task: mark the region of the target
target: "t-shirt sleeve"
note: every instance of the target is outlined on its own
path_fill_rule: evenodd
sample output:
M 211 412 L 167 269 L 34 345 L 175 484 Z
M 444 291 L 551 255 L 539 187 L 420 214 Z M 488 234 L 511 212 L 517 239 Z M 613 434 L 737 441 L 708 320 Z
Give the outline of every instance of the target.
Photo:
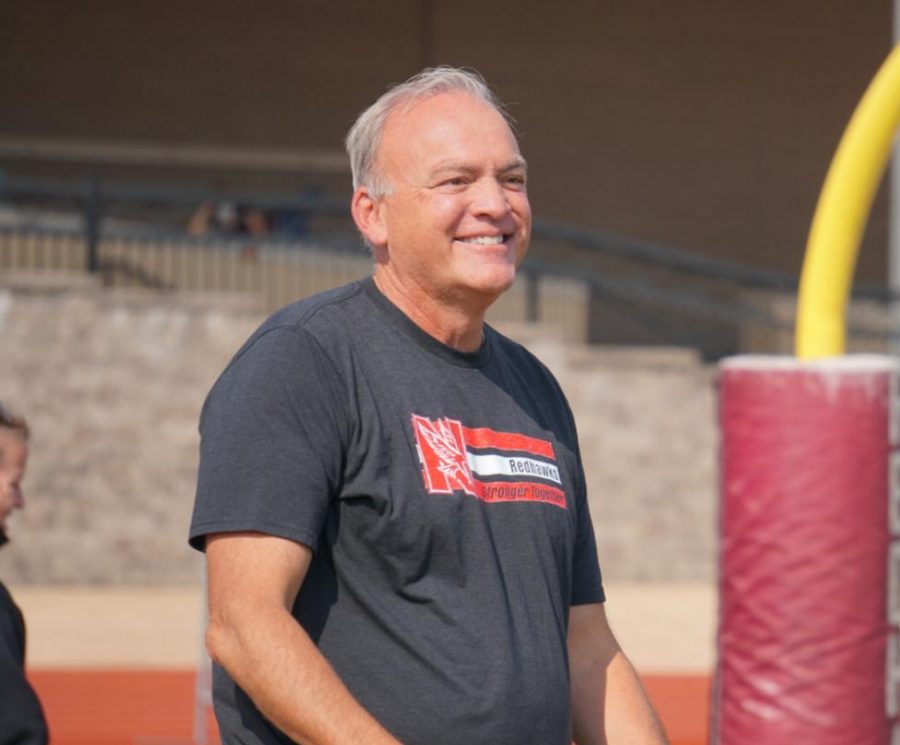
M 588 504 L 586 484 L 575 419 L 565 395 L 556 379 L 547 367 L 531 354 L 526 353 L 540 373 L 543 380 L 548 382 L 559 405 L 553 409 L 559 417 L 557 425 L 561 438 L 566 444 L 574 460 L 575 480 L 575 539 L 571 570 L 570 605 L 580 605 L 606 601 L 592 521 Z
M 602 577 L 599 565 L 594 531 L 587 498 L 584 478 L 579 457 L 579 483 L 576 501 L 576 538 L 573 562 L 571 605 L 605 602 L 605 594 L 602 583 Z
M 312 334 L 298 327 L 280 327 L 262 333 L 238 353 L 214 385 L 204 405 L 200 421 L 200 458 L 196 498 L 189 539 L 191 546 L 203 551 L 206 535 L 223 532 L 255 531 L 302 542 L 315 550 L 332 495 L 336 492 L 342 471 L 344 444 L 347 440 L 346 390 L 332 361 Z
M 570 428 L 576 465 L 576 497 L 575 501 L 576 517 L 576 529 L 572 571 L 571 606 L 605 601 L 605 593 L 603 586 L 592 519 L 590 512 L 585 478 L 575 419 L 563 393 L 559 389 L 559 394 L 564 403 L 564 410 Z

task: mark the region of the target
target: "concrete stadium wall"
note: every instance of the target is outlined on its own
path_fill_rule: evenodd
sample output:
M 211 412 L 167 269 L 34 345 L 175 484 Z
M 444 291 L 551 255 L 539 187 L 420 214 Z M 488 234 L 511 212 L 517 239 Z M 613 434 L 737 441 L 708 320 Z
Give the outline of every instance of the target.
M 0 398 L 24 413 L 33 427 L 33 447 L 25 486 L 27 507 L 11 519 L 12 543 L 0 551 L 0 577 L 18 584 L 189 584 L 199 582 L 202 562 L 185 544 L 192 502 L 197 458 L 197 418 L 205 393 L 234 351 L 262 319 L 262 312 L 238 296 L 197 295 L 104 289 L 91 282 L 8 273 L 0 277 Z M 604 576 L 612 580 L 707 580 L 714 575 L 715 473 L 712 372 L 687 350 L 590 348 L 561 342 L 556 331 L 519 325 L 506 330 L 532 348 L 557 374 L 572 403 L 578 424 Z
M 240 343 L 260 321 L 260 313 L 235 299 L 175 298 L 136 291 L 105 291 L 88 282 L 81 285 L 6 275 L 0 281 L 0 398 L 26 415 L 34 431 L 26 490 L 26 509 L 12 519 L 12 542 L 0 555 L 4 579 L 34 584 L 159 583 L 200 581 L 200 564 L 185 545 L 197 459 L 197 420 L 204 393 Z

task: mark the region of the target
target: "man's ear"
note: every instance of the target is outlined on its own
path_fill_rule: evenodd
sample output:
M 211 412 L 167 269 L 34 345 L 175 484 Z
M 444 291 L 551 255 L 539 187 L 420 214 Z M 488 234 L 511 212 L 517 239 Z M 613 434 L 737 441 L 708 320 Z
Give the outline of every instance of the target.
M 381 202 L 372 196 L 368 188 L 360 185 L 355 191 L 351 201 L 351 213 L 358 229 L 370 246 L 374 248 L 384 247 L 387 243 L 387 232 L 382 212 L 383 206 Z

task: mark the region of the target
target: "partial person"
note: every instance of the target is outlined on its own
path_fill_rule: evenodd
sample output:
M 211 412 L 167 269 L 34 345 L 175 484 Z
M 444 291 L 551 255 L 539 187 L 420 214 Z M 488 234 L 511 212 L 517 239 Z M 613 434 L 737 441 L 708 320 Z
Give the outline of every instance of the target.
M 0 581 L 0 745 L 45 745 L 48 741 L 48 729 L 40 702 L 25 674 L 26 629 L 23 616 L 5 585 Z M 0 546 L 8 542 L 7 521 L 13 510 L 24 508 L 24 499 L 22 485 L 27 461 L 29 430 L 25 420 L 13 414 L 0 402 Z
M 424 71 L 383 95 L 359 117 L 346 138 L 354 180 L 351 213 L 374 258 L 373 276 L 290 305 L 267 320 L 238 351 L 210 392 L 201 415 L 201 457 L 190 543 L 206 553 L 210 617 L 206 641 L 214 663 L 214 704 L 224 743 L 520 745 L 662 745 L 666 738 L 634 670 L 610 631 L 573 415 L 554 377 L 534 356 L 484 322 L 486 310 L 513 282 L 531 234 L 527 166 L 503 108 L 476 73 L 444 67 Z
M 265 213 L 257 207 L 242 205 L 229 201 L 218 202 L 205 202 L 198 206 L 190 218 L 186 226 L 186 234 L 196 237 L 231 237 L 238 236 L 265 237 L 270 231 L 269 222 Z

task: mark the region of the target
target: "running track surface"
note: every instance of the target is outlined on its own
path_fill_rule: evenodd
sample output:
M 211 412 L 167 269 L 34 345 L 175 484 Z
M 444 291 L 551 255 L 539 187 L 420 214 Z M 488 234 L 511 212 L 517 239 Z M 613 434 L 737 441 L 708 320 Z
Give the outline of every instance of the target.
M 30 671 L 29 676 L 43 703 L 50 727 L 53 745 L 193 745 L 195 674 L 194 670 L 60 670 L 43 668 Z M 703 675 L 643 675 L 644 683 L 674 745 L 705 745 L 709 708 L 710 677 Z M 208 722 L 211 734 L 209 745 L 218 743 L 211 715 Z

